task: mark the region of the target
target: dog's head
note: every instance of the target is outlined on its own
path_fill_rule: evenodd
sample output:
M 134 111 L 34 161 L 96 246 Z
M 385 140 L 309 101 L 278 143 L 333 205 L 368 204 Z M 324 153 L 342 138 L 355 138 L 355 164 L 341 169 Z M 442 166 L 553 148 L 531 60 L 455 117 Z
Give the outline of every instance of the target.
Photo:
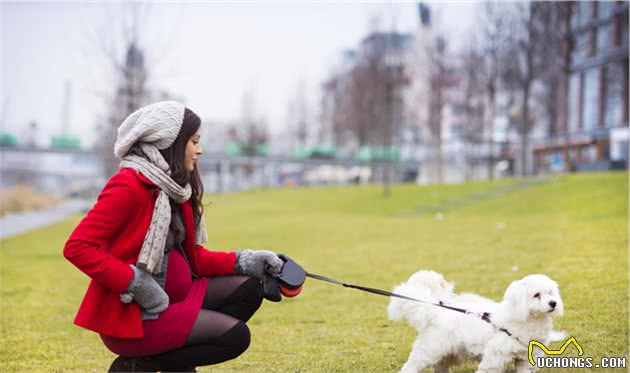
M 557 283 L 552 280 L 547 276 L 539 274 L 534 274 L 527 276 L 520 280 L 512 282 L 504 294 L 503 305 L 506 309 L 506 316 L 515 321 L 524 321 L 531 317 L 552 316 L 550 317 L 562 316 L 563 312 L 563 304 Z

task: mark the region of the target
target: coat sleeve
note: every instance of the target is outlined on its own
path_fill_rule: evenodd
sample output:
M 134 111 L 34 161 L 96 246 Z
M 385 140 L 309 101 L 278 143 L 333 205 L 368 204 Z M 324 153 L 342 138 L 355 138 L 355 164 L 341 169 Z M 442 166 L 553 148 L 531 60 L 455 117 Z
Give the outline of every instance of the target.
M 192 268 L 195 273 L 200 276 L 205 277 L 233 275 L 235 274 L 234 267 L 236 260 L 236 252 L 229 252 L 211 251 L 206 249 L 200 245 L 195 245 L 193 252 L 194 258 Z
M 71 234 L 64 247 L 63 253 L 65 258 L 95 281 L 101 285 L 121 293 L 126 290 L 133 276 L 133 270 L 126 263 L 101 249 L 101 245 L 114 235 L 118 233 L 132 215 L 134 209 L 129 207 L 137 205 L 134 201 L 134 191 L 128 179 L 120 173 L 113 176 L 100 194 L 96 203 Z

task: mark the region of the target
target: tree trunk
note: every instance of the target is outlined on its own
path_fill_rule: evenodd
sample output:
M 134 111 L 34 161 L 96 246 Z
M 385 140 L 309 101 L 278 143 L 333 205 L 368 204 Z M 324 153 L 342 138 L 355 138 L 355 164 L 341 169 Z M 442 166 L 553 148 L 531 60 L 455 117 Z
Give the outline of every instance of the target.
M 568 115 L 569 105 L 569 82 L 570 76 L 571 54 L 571 47 L 572 43 L 567 39 L 567 46 L 564 52 L 563 65 L 563 72 L 564 76 L 563 83 L 564 103 L 563 110 L 564 132 L 564 139 L 565 145 L 563 148 L 564 168 L 564 172 L 570 172 L 572 168 L 571 166 L 570 151 L 570 139 Z M 566 30 L 570 29 L 571 23 L 571 17 L 569 16 L 572 6 L 577 6 L 570 3 L 563 3 L 564 15 L 564 23 Z
M 384 174 L 383 175 L 383 196 L 387 197 L 391 194 L 390 185 L 390 162 L 389 157 L 392 146 L 393 118 L 393 84 L 388 80 L 385 87 L 385 97 L 384 140 L 385 157 L 384 162 L 382 165 Z M 388 75 L 385 79 L 391 79 Z
M 530 84 L 531 83 L 527 82 L 524 87 L 524 92 L 522 104 L 521 134 L 521 159 L 522 157 L 521 166 L 522 164 L 521 173 L 522 176 L 528 176 L 528 164 L 527 160 L 528 150 L 527 148 L 528 144 L 528 136 L 530 124 L 529 121 L 529 113 L 528 106 L 530 91 Z
M 443 181 L 443 165 L 442 146 L 442 142 L 441 129 L 442 119 L 441 112 L 443 103 L 442 100 L 442 86 L 438 84 L 437 92 L 434 94 L 436 95 L 435 114 L 434 121 L 435 119 L 435 136 L 436 146 L 437 176 L 437 183 L 442 185 Z
M 437 145 L 436 149 L 437 157 L 437 180 L 438 184 L 442 184 L 443 182 L 443 163 L 442 148 L 442 144 L 441 133 L 439 133 L 437 139 Z
M 390 173 L 390 162 L 386 160 L 383 164 L 383 173 L 384 171 L 383 180 L 383 189 L 382 193 L 384 197 L 388 197 L 391 195 L 390 178 L 389 171 Z
M 494 128 L 495 109 L 496 101 L 496 94 L 494 84 L 491 84 L 489 88 L 489 110 L 490 116 L 488 124 L 488 130 L 489 134 L 488 139 L 488 176 L 489 180 L 494 180 L 494 166 L 495 161 L 494 152 L 494 136 L 493 138 Z

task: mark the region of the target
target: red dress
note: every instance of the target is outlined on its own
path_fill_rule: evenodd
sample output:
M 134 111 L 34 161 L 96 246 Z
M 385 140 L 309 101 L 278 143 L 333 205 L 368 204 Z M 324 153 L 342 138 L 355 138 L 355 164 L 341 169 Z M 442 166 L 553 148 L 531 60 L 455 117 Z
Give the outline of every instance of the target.
M 208 279 L 204 278 L 192 280 L 191 272 L 184 258 L 178 249 L 174 247 L 169 254 L 165 288 L 170 300 L 170 306 L 160 314 L 158 320 L 143 320 L 144 337 L 135 339 L 116 338 L 101 334 L 101 338 L 108 349 L 117 354 L 131 357 L 152 355 L 182 347 L 193 326 L 202 304 L 206 290 Z

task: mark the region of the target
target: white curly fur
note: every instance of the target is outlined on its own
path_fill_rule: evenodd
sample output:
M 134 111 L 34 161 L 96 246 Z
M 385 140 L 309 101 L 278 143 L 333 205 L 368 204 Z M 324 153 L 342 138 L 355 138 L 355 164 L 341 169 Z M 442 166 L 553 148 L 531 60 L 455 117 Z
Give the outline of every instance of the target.
M 512 282 L 505 292 L 503 300 L 499 303 L 475 294 L 462 293 L 458 294 L 454 293 L 454 284 L 447 282 L 441 274 L 431 271 L 421 270 L 410 277 L 408 281 L 396 287 L 394 292 L 418 299 L 434 302 L 439 302 L 477 312 L 490 312 L 493 323 L 509 330 L 518 340 L 494 329 L 491 325 L 477 317 L 425 304 L 392 297 L 388 307 L 388 315 L 391 320 L 405 320 L 419 332 L 407 361 L 402 367 L 401 372 L 419 372 L 428 367 L 433 367 L 435 373 L 448 372 L 451 365 L 459 364 L 472 359 L 480 361 L 477 372 L 503 372 L 511 362 L 515 362 L 517 372 L 532 372 L 536 369 L 528 363 L 527 348 L 530 340 L 537 340 L 547 345 L 553 337 L 561 335 L 552 330 L 552 318 L 563 315 L 563 304 L 557 284 L 547 276 L 540 274 L 529 275 L 520 280 Z M 541 352 L 535 349 L 536 354 Z

